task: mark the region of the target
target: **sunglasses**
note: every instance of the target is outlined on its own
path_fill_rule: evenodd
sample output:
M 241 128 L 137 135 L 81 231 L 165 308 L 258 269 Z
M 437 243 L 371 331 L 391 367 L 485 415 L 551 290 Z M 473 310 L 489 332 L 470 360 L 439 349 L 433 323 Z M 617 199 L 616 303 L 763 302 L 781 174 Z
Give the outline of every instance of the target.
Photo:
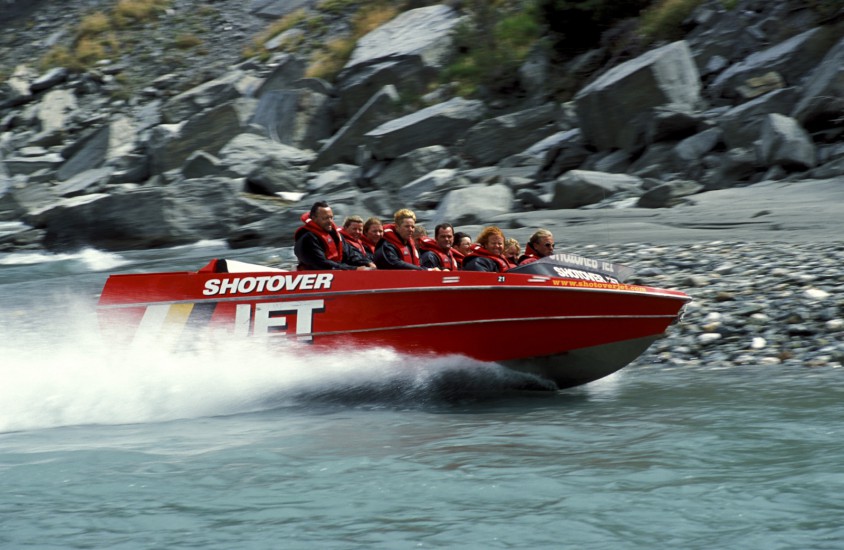
M 542 243 L 542 246 L 553 249 L 555 246 L 555 244 L 551 243 Z

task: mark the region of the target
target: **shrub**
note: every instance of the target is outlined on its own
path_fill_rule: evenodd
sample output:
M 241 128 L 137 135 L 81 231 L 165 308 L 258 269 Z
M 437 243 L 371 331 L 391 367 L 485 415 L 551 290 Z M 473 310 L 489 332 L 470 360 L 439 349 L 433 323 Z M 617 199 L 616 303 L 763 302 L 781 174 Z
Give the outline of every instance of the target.
M 305 77 L 313 77 L 331 80 L 340 72 L 354 49 L 356 42 L 350 37 L 338 38 L 330 41 L 321 49 L 315 53 L 305 73 Z
M 319 49 L 312 57 L 310 65 L 306 70 L 306 75 L 310 77 L 316 77 L 333 80 L 349 59 L 359 38 L 395 17 L 399 12 L 399 8 L 388 2 L 378 2 L 363 7 L 357 11 L 351 19 L 350 35 L 332 40 Z M 344 2 L 340 0 L 332 0 L 339 4 L 350 5 L 357 2 Z
M 86 16 L 82 19 L 76 29 L 79 36 L 88 36 L 100 34 L 108 30 L 111 26 L 111 21 L 108 15 L 101 11 L 97 11 Z
M 173 46 L 179 49 L 189 49 L 194 48 L 202 44 L 203 40 L 195 34 L 180 34 L 174 39 Z
M 139 23 L 146 22 L 155 18 L 158 14 L 166 9 L 170 4 L 170 0 L 119 0 L 113 10 L 113 18 L 118 27 L 124 27 L 134 23 Z
M 64 67 L 70 70 L 82 70 L 84 66 L 74 55 L 67 46 L 57 45 L 48 50 L 39 61 L 38 65 L 41 70 L 45 70 L 54 67 Z
M 643 12 L 639 22 L 639 33 L 650 41 L 659 39 L 672 40 L 682 38 L 683 34 L 682 23 L 704 0 L 659 0 L 657 3 Z
M 281 33 L 294 27 L 303 21 L 307 19 L 307 12 L 303 9 L 299 9 L 284 16 L 273 23 L 253 39 L 251 45 L 245 47 L 242 53 L 244 58 L 256 56 L 264 58 L 269 57 L 269 52 L 264 48 L 264 44 L 271 39 Z
M 518 69 L 543 32 L 534 14 L 523 11 L 514 11 L 518 6 L 512 3 L 477 0 L 470 7 L 470 19 L 457 28 L 454 39 L 459 55 L 442 73 L 442 79 L 447 82 L 456 82 L 459 95 L 475 95 L 482 87 L 494 93 L 512 91 L 518 84 Z
M 121 48 L 115 29 L 128 26 L 134 23 L 144 23 L 156 16 L 170 5 L 171 0 L 119 0 L 109 12 L 97 11 L 83 17 L 75 30 L 73 47 L 56 46 L 43 55 L 38 64 L 43 69 L 59 66 L 78 71 L 83 70 L 99 60 L 104 59 L 119 52 Z
M 86 66 L 90 65 L 108 57 L 106 50 L 102 42 L 90 37 L 81 37 L 78 41 L 74 49 L 74 55 L 79 62 Z

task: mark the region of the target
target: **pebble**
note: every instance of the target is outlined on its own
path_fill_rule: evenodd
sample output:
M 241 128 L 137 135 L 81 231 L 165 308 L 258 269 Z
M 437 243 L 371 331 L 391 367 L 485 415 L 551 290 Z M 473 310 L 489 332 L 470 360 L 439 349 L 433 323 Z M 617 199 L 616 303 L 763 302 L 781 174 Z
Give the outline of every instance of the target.
M 823 290 L 815 288 L 811 288 L 804 291 L 804 296 L 805 296 L 813 300 L 823 300 L 827 299 L 830 295 L 829 293 Z

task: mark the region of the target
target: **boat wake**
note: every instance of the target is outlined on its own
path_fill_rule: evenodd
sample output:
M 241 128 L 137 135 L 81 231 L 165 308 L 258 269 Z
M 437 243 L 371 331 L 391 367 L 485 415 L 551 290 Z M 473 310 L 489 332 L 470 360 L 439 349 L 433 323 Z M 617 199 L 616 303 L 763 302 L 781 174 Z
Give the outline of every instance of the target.
M 478 399 L 519 388 L 552 389 L 547 382 L 491 364 L 480 363 L 461 357 L 424 358 L 403 356 L 389 349 L 339 350 L 318 354 L 308 345 L 271 347 L 262 342 L 216 339 L 212 342 L 194 341 L 188 350 L 172 351 L 152 345 L 132 349 L 103 338 L 96 324 L 95 312 L 82 304 L 64 311 L 68 318 L 50 320 L 50 330 L 36 330 L 37 323 L 30 323 L 24 332 L 18 324 L 14 338 L 5 338 L 0 345 L 0 432 L 5 432 L 89 424 L 132 424 L 255 412 L 286 407 L 318 404 L 411 406 L 465 399 Z

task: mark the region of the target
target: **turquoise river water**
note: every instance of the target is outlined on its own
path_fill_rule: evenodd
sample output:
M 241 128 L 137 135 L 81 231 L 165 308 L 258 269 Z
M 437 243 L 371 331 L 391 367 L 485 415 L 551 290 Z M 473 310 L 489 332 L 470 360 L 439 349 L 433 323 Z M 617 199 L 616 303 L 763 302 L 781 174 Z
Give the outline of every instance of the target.
M 642 358 L 616 375 L 586 386 L 553 393 L 525 393 L 512 390 L 518 376 L 496 366 L 451 357 L 424 362 L 381 350 L 313 356 L 266 352 L 236 345 L 197 349 L 177 355 L 150 348 L 130 355 L 100 338 L 94 315 L 95 298 L 109 272 L 196 268 L 219 252 L 215 242 L 189 248 L 119 255 L 93 251 L 64 255 L 14 253 L 0 256 L 0 548 L 335 549 L 367 548 L 780 549 L 844 549 L 844 386 L 841 369 L 795 369 L 780 366 L 670 367 Z

